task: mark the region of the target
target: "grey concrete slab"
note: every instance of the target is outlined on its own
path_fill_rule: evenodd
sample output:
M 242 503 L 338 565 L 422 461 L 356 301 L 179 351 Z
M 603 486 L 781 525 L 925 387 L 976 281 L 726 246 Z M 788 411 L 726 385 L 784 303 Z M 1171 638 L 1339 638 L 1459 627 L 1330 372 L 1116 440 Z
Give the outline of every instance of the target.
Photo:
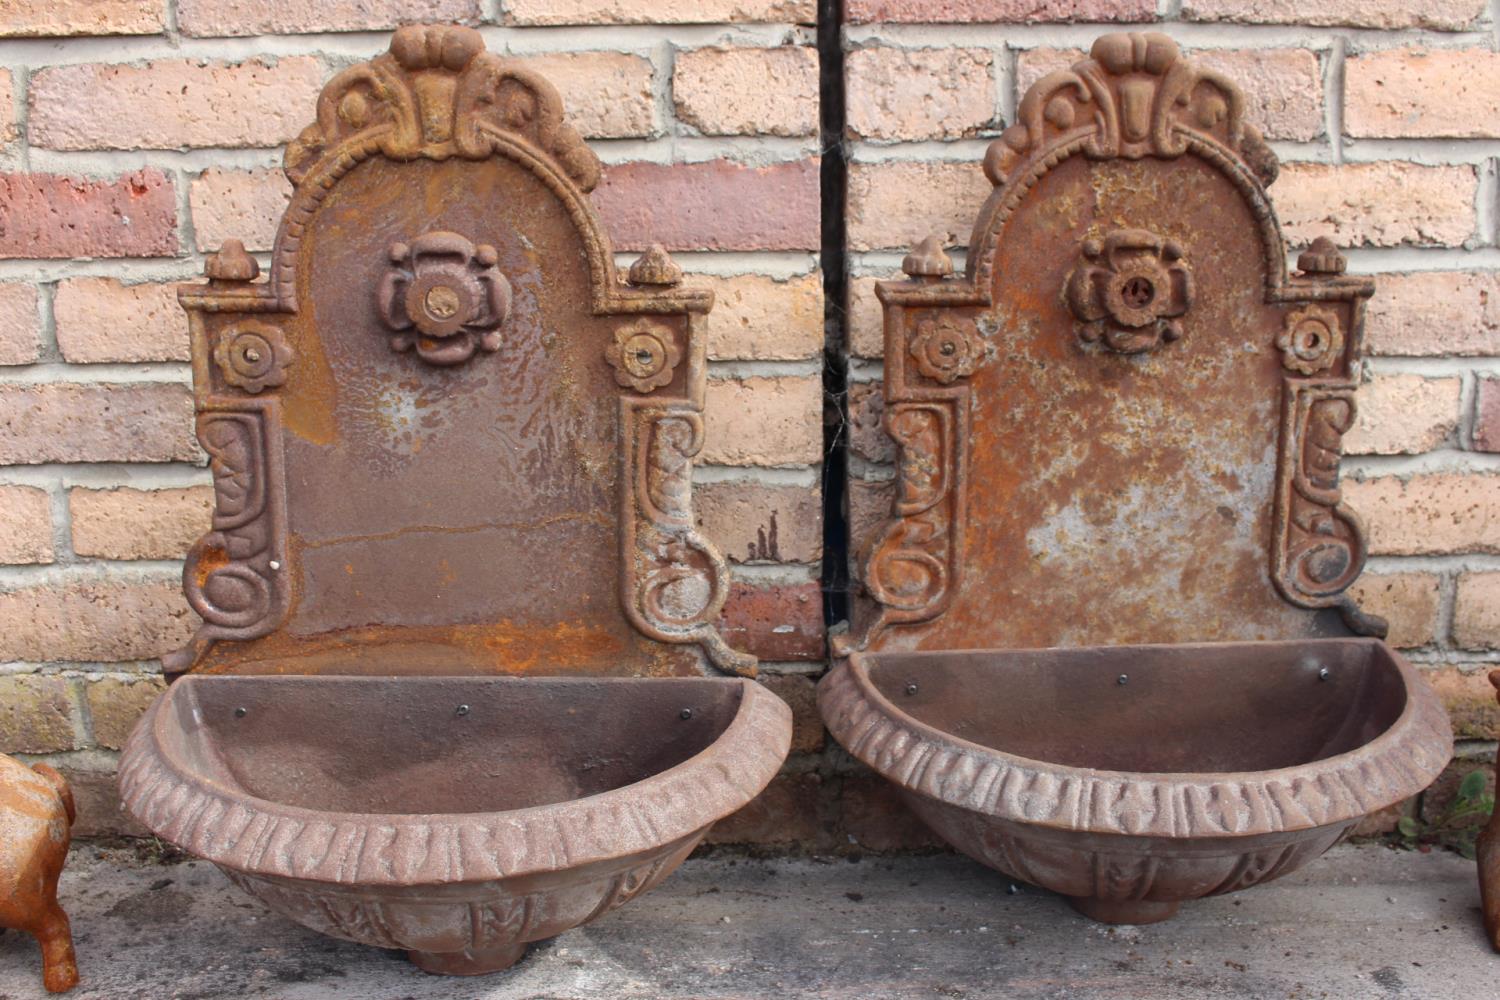
M 324 938 L 270 913 L 201 861 L 159 865 L 122 848 L 76 847 L 61 891 L 73 919 L 83 980 L 74 1000 L 210 1000 L 247 998 L 373 1000 L 518 1000 L 522 998 L 697 1000 L 740 998 L 892 998 L 1152 998 L 1420 998 L 1424 1000 L 1487 1000 L 1500 996 L 1500 958 L 1488 951 L 1481 932 L 1474 866 L 1453 855 L 1397 852 L 1380 846 L 1343 846 L 1299 874 L 1242 893 L 1187 905 L 1173 922 L 1138 928 L 1110 928 L 1083 920 L 1053 894 L 1021 885 L 1013 894 L 1008 880 L 959 856 L 754 860 L 722 856 L 691 860 L 660 888 L 593 924 L 539 945 L 513 971 L 479 979 L 435 979 L 416 970 L 400 955 Z M 0 935 L 0 1000 L 41 998 L 36 950 L 29 937 Z

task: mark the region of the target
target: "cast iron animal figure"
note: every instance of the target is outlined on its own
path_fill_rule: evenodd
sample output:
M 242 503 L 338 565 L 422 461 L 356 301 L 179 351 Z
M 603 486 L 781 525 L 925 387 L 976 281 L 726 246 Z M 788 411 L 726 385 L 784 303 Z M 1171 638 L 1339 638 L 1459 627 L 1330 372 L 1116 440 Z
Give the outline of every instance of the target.
M 75 808 L 70 788 L 60 773 L 45 764 L 30 766 L 0 754 L 0 927 L 26 931 L 37 939 L 42 949 L 44 986 L 51 992 L 66 992 L 79 982 L 68 917 L 57 902 L 56 890 L 70 844 Z
M 1500 807 L 1497 807 L 1477 840 L 1477 852 L 1482 906 L 1487 933 L 1494 949 L 1500 953 Z M 1497 690 L 1497 699 L 1500 699 L 1500 670 L 1492 670 L 1487 677 Z M 1497 759 L 1497 782 L 1500 782 L 1500 759 Z

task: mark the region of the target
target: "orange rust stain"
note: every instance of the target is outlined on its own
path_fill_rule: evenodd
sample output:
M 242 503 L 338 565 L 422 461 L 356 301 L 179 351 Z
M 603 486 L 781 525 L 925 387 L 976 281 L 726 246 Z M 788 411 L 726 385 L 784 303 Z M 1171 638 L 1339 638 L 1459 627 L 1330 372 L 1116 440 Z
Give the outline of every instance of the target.
M 208 579 L 217 571 L 230 564 L 231 560 L 227 552 L 221 548 L 209 547 L 203 550 L 198 560 L 193 564 L 196 584 L 200 589 L 204 587 Z

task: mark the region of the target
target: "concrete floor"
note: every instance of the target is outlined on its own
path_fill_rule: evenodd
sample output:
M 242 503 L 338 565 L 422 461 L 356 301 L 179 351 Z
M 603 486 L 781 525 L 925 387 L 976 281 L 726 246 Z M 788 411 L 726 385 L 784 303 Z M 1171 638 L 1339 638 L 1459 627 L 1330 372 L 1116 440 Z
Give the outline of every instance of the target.
M 1010 881 L 959 856 L 755 860 L 722 856 L 691 860 L 659 889 L 594 923 L 536 947 L 510 972 L 473 980 L 425 976 L 399 955 L 322 937 L 271 914 L 201 861 L 162 865 L 123 849 L 77 846 L 64 879 L 63 899 L 73 921 L 83 981 L 73 1000 L 207 1000 L 251 998 L 385 1000 L 762 998 L 1102 998 L 1419 998 L 1427 1000 L 1490 1000 L 1500 995 L 1500 961 L 1482 938 L 1474 865 L 1448 853 L 1402 853 L 1378 846 L 1342 846 L 1311 867 L 1268 886 L 1186 906 L 1174 921 L 1142 928 L 1111 928 L 1082 920 L 1058 897 Z M 0 1000 L 43 998 L 32 940 L 12 932 L 0 936 Z

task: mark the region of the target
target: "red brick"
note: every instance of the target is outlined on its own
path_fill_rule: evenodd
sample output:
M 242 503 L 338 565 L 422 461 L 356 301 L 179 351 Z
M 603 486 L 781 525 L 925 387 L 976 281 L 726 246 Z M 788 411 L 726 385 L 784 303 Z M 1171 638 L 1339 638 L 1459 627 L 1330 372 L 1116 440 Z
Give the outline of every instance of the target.
M 719 821 L 706 835 L 705 844 L 795 845 L 801 851 L 827 849 L 833 845 L 819 817 L 824 782 L 818 774 L 782 774 L 776 776 L 759 796 L 737 812 Z
M 186 317 L 177 301 L 175 284 L 142 283 L 128 286 L 113 278 L 89 277 L 63 280 L 58 284 L 54 300 L 55 335 L 64 360 L 75 363 L 186 361 L 189 357 Z
M 893 463 L 896 457 L 895 445 L 883 429 L 882 423 L 884 411 L 883 384 L 879 382 L 854 382 L 848 386 L 848 446 L 852 454 L 872 463 Z
M 737 581 L 732 584 L 719 626 L 721 633 L 731 646 L 770 661 L 801 661 L 822 659 L 825 654 L 825 635 L 820 585 L 816 582 L 765 586 L 757 586 Z
M 69 782 L 77 808 L 77 817 L 71 831 L 76 838 L 109 837 L 122 836 L 140 838 L 151 837 L 151 831 L 138 823 L 121 804 L 116 772 L 75 767 L 63 761 L 53 763 Z
M 574 24 L 773 23 L 812 24 L 816 22 L 816 0 L 505 0 L 504 19 L 507 23 L 530 25 L 563 25 Z
M 1473 431 L 1473 445 L 1476 450 L 1493 453 L 1500 452 L 1500 380 L 1493 377 L 1482 377 L 1477 380 L 1477 395 L 1475 405 L 1475 419 Z
M 1409 356 L 1488 356 L 1500 354 L 1500 275 L 1493 272 L 1435 272 L 1378 275 L 1376 293 L 1369 303 L 1366 323 L 1367 345 L 1373 354 Z
M 633 54 L 609 52 L 564 52 L 525 56 L 517 61 L 544 76 L 559 90 L 564 102 L 566 121 L 587 138 L 619 138 L 652 136 L 660 131 L 654 87 L 654 66 L 649 59 Z
M 1500 552 L 1500 476 L 1480 473 L 1427 473 L 1410 475 L 1405 481 L 1390 475 L 1362 481 L 1346 479 L 1343 484 L 1344 499 L 1366 522 L 1370 552 L 1376 555 L 1409 555 Z
M 74 709 L 67 679 L 54 675 L 23 674 L 19 675 L 0 675 L 0 753 L 44 753 L 75 749 L 78 745 L 74 725 Z M 9 594 L 0 594 L 0 616 Z
M 18 133 L 14 105 L 14 86 L 11 71 L 7 69 L 0 69 L 0 144 L 7 144 L 18 138 Z
M 1477 757 L 1465 755 L 1455 757 L 1440 776 L 1425 790 L 1421 798 L 1421 812 L 1424 819 L 1430 823 L 1442 817 L 1455 800 L 1460 785 L 1470 772 L 1478 771 L 1484 775 L 1483 794 L 1493 796 L 1495 792 L 1495 768 L 1489 754 Z M 1483 819 L 1479 817 L 1471 817 L 1467 824 L 1472 828 L 1482 825 Z
M 1345 63 L 1344 130 L 1351 136 L 1385 138 L 1424 137 L 1493 138 L 1500 135 L 1500 53 L 1482 49 L 1392 49 L 1371 52 L 1349 58 Z
M 790 753 L 814 753 L 822 750 L 825 740 L 825 728 L 817 707 L 816 683 L 805 675 L 761 675 L 760 682 L 784 701 L 792 709 L 793 727 Z
M 1157 17 L 1156 0 L 846 0 L 845 15 L 847 21 L 855 23 L 956 23 L 979 22 L 1005 23 L 1153 21 Z
M 176 194 L 173 184 L 160 170 L 146 168 L 117 179 L 87 179 L 48 174 L 14 173 L 0 175 L 0 258 L 135 257 L 173 256 L 178 252 Z
M 0 464 L 33 464 L 55 462 L 113 462 L 117 461 L 176 462 L 196 461 L 200 455 L 193 434 L 193 406 L 189 387 L 179 384 L 130 383 L 126 384 L 53 384 L 0 386 Z
M 40 355 L 40 324 L 35 286 L 18 282 L 0 282 L 0 365 L 21 365 L 36 362 Z
M 1440 697 L 1449 714 L 1455 738 L 1464 739 L 1494 740 L 1500 737 L 1500 704 L 1497 700 L 1495 687 L 1488 680 L 1488 669 L 1462 670 L 1452 666 L 1423 670 L 1423 675 Z
M 875 288 L 880 279 L 866 276 L 854 276 L 849 279 L 846 297 L 847 323 L 849 350 L 853 356 L 863 358 L 881 358 L 884 352 L 883 310 L 876 296 Z
M 376 4 L 365 0 L 178 0 L 178 27 L 183 34 L 193 36 L 227 36 L 268 35 L 334 31 L 384 31 L 409 22 L 449 22 L 476 23 L 482 18 L 482 4 L 477 0 L 384 0 Z
M 710 360 L 801 360 L 821 357 L 824 343 L 824 308 L 821 275 L 817 272 L 782 280 L 754 273 L 729 277 L 693 277 L 694 284 L 708 285 L 715 293 L 715 306 L 707 321 L 707 352 Z
M 37 487 L 18 485 L 0 485 L 0 564 L 27 564 L 50 563 L 54 560 L 53 532 L 50 497 L 47 491 Z
M 893 784 L 882 777 L 865 773 L 843 778 L 840 786 L 839 805 L 841 830 L 852 843 L 864 849 L 878 852 L 926 849 L 942 846 L 943 842 L 905 805 Z
M 123 661 L 153 658 L 186 644 L 199 620 L 188 606 L 177 578 L 144 580 L 92 577 L 34 584 L 0 593 L 0 659 L 33 662 L 71 660 L 94 661 Z
M 1453 623 L 1453 640 L 1461 648 L 1475 650 L 1489 650 L 1500 649 L 1500 572 L 1466 572 L 1459 577 L 1455 595 Z
M 0 37 L 155 34 L 163 30 L 166 0 L 8 0 L 0 6 Z
M 183 558 L 192 544 L 209 529 L 214 498 L 212 487 L 206 485 L 177 489 L 142 490 L 127 488 L 101 490 L 74 488 L 69 491 L 72 548 L 77 555 L 122 560 Z
M 818 464 L 823 450 L 821 378 L 783 376 L 709 380 L 705 395 L 705 443 L 699 460 L 704 463 L 738 466 L 794 466 Z
M 1327 236 L 1340 246 L 1384 246 L 1415 245 L 1460 246 L 1474 235 L 1477 174 L 1472 166 L 1425 166 L 1403 161 L 1335 165 L 1306 163 L 1284 163 L 1272 196 L 1288 241 L 1303 246 L 1318 236 Z
M 273 168 L 245 171 L 209 168 L 191 182 L 189 198 L 194 225 L 196 247 L 203 252 L 216 251 L 229 239 L 239 239 L 250 252 L 272 250 L 280 222 L 291 195 L 291 185 L 281 170 Z
M 814 250 L 820 245 L 819 160 L 810 159 L 758 167 L 746 166 L 726 160 L 669 164 L 633 162 L 608 166 L 593 199 L 617 248 L 643 250 L 656 241 L 672 249 L 731 250 Z
M 235 64 L 181 60 L 160 60 L 139 66 L 84 64 L 48 67 L 31 76 L 28 134 L 34 146 L 63 150 L 207 147 L 275 147 L 295 137 L 307 123 L 325 73 L 313 57 L 295 56 L 272 62 L 257 59 Z
M 814 486 L 783 486 L 735 480 L 695 485 L 694 508 L 700 530 L 716 543 L 725 556 L 735 562 L 776 562 L 809 563 L 818 561 L 822 555 L 821 492 Z
M 818 62 L 816 50 L 805 46 L 782 46 L 774 48 L 735 46 L 700 48 L 678 52 L 673 65 L 672 92 L 678 119 L 707 135 L 759 135 L 802 136 L 814 134 L 818 127 Z
M 1315 4 L 1303 0 L 1184 0 L 1181 16 L 1186 20 L 1305 25 L 1324 25 L 1381 28 L 1399 28 L 1414 27 L 1456 30 L 1469 26 L 1482 16 L 1487 0 L 1429 0 L 1423 3 L 1413 3 L 1408 0 L 1319 0 Z
M 852 135 L 874 140 L 903 141 L 969 137 L 996 125 L 997 106 L 992 54 L 988 50 L 963 48 L 919 49 L 872 46 L 851 51 L 846 59 L 847 127 Z

